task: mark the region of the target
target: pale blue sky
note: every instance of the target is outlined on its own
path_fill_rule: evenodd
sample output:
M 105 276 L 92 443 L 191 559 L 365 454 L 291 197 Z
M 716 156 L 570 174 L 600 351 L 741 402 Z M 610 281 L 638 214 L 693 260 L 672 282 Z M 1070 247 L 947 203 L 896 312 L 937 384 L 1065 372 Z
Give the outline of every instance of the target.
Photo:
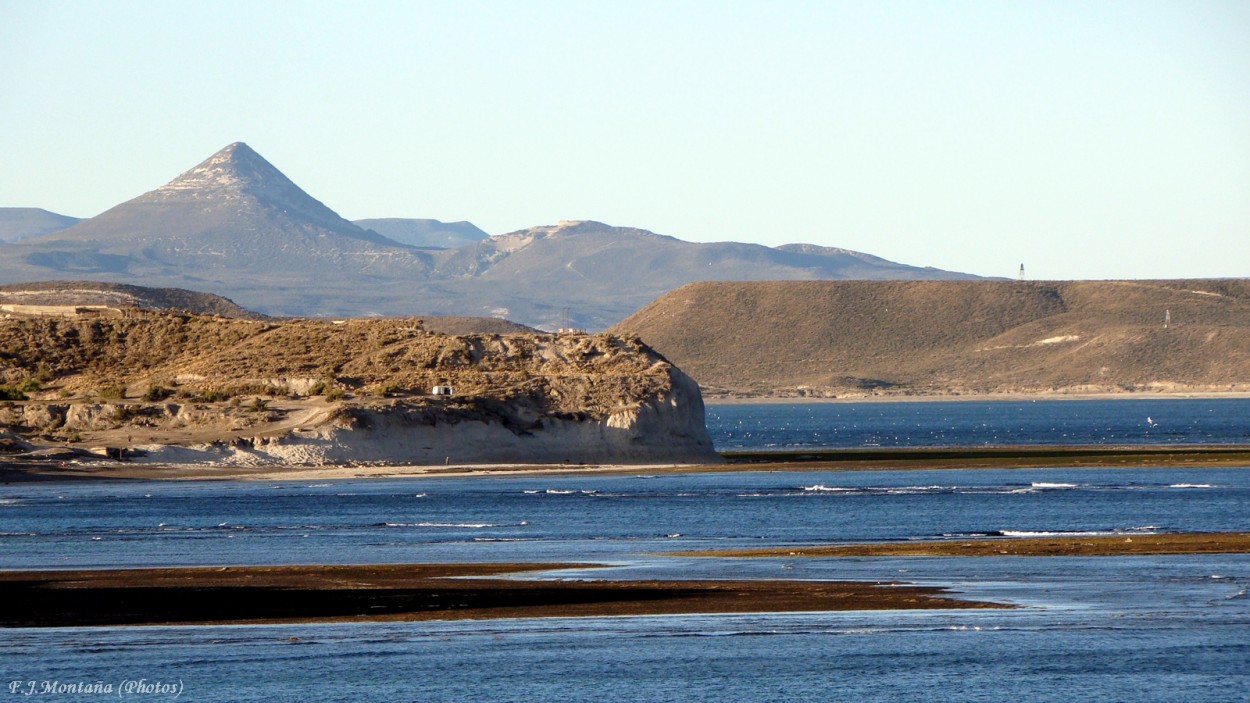
M 87 217 L 161 185 L 230 142 L 244 140 L 309 192 L 346 217 L 424 217 L 471 221 L 493 234 L 569 219 L 594 219 L 697 241 L 808 242 L 863 251 L 904 263 L 1012 277 L 1022 261 L 1032 279 L 1250 276 L 1250 1 L 1003 2 L 175 2 L 0 0 L 0 203 Z

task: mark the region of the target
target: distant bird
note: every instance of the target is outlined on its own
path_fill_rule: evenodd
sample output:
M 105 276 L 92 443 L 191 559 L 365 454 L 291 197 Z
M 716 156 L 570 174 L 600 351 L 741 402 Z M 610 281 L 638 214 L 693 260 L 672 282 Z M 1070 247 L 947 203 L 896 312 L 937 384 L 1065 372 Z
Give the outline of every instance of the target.
M 1154 421 L 1153 420 L 1149 415 L 1146 419 L 1147 424 L 1151 427 L 1155 427 L 1158 423 Z

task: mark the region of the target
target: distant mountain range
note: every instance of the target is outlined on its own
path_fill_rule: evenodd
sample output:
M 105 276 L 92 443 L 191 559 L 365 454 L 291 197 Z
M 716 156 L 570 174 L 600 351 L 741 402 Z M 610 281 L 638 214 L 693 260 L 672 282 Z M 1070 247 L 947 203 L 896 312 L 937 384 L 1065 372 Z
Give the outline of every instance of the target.
M 1250 280 L 1032 282 L 994 281 L 796 281 L 695 283 L 669 293 L 622 321 L 612 332 L 640 336 L 694 378 L 712 395 L 853 397 L 883 395 L 998 393 L 1244 392 L 1250 389 Z
M 488 238 L 488 234 L 469 222 L 465 221 L 448 223 L 433 219 L 401 218 L 383 218 L 355 220 L 354 224 L 377 232 L 399 243 L 420 248 L 458 248 Z
M 62 215 L 38 208 L 0 207 L 0 242 L 11 242 L 63 230 L 79 222 L 79 218 Z
M 490 237 L 468 222 L 443 223 L 436 220 L 392 219 L 348 221 L 301 189 L 244 143 L 233 143 L 163 186 L 82 221 L 28 208 L 0 208 L 0 283 L 70 278 L 181 287 L 227 295 L 245 307 L 273 315 L 445 315 L 502 317 L 551 329 L 565 322 L 592 329 L 605 328 L 664 293 L 689 282 L 712 280 L 825 279 L 942 279 L 975 277 L 941 270 L 903 265 L 858 252 L 801 244 L 773 247 L 740 243 L 692 243 L 642 230 L 586 221 L 566 222 Z

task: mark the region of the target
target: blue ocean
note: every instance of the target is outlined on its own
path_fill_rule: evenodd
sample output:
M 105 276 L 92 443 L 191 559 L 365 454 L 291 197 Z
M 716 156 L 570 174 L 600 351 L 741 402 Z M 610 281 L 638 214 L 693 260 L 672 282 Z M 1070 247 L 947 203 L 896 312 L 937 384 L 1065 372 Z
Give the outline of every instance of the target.
M 90 685 L 134 683 L 122 697 L 222 701 L 778 701 L 782 700 L 953 701 L 1250 701 L 1250 555 L 1085 557 L 713 559 L 660 556 L 672 550 L 917 539 L 960 539 L 971 535 L 1144 534 L 1152 532 L 1250 530 L 1249 468 L 1022 469 L 770 472 L 449 478 L 258 482 L 99 482 L 0 485 L 0 569 L 229 564 L 505 561 L 596 562 L 609 568 L 547 572 L 539 578 L 772 578 L 895 581 L 947 587 L 960 597 L 1015 604 L 1015 609 L 528 619 L 452 622 L 24 629 L 0 630 L 0 673 L 13 696 L 97 701 Z M 1168 400 L 778 404 L 708 406 L 709 430 L 721 450 L 1022 444 L 1250 444 L 1250 400 Z

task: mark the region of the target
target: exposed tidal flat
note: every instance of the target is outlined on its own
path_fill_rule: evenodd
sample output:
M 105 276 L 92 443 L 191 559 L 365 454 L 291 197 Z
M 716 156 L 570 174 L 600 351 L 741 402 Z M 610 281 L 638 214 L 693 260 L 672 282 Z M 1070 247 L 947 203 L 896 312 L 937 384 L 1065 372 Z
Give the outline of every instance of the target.
M 1013 607 L 827 611 L 805 595 L 779 612 L 671 612 L 653 616 L 555 612 L 538 618 L 500 607 L 498 619 L 172 626 L 11 628 L 0 631 L 0 659 L 13 680 L 182 679 L 188 700 L 555 700 L 759 700 L 833 698 L 876 700 L 1243 700 L 1249 692 L 1250 556 L 1244 553 L 1018 556 L 790 556 L 812 545 L 960 544 L 1038 539 L 1083 543 L 1135 544 L 1182 534 L 1246 533 L 1250 502 L 1250 471 L 1241 466 L 1045 466 L 846 471 L 809 462 L 805 469 L 671 473 L 640 467 L 613 474 L 540 474 L 312 479 L 292 475 L 272 481 L 82 481 L 11 484 L 0 489 L 0 563 L 9 571 L 131 570 L 312 565 L 438 565 L 445 570 L 516 563 L 543 571 L 490 572 L 498 587 L 610 589 L 621 583 L 757 584 L 854 584 L 872 591 L 921 588 L 940 598 Z M 1208 446 L 1237 444 L 1249 416 L 1238 405 L 1138 407 L 1113 404 L 1103 415 L 1121 420 L 1090 430 L 1120 438 L 1178 422 L 1187 432 L 1168 441 Z M 710 417 L 709 428 L 719 447 L 748 451 L 812 451 L 812 430 L 799 429 L 807 407 L 771 406 L 763 416 Z M 904 404 L 900 416 L 827 420 L 818 432 L 855 427 L 881 445 L 896 437 L 945 436 L 973 421 L 940 412 L 923 428 Z M 1055 436 L 1072 433 L 1070 413 L 1098 410 L 1044 404 L 1051 417 L 1025 419 Z M 722 549 L 774 549 L 788 552 L 754 559 L 662 555 Z M 1019 421 L 1013 406 L 996 405 L 988 414 Z M 1020 431 L 1007 422 L 987 431 L 998 435 Z M 975 433 L 958 446 L 988 446 Z M 777 430 L 770 438 L 756 432 L 771 421 Z M 857 450 L 828 442 L 825 449 Z

